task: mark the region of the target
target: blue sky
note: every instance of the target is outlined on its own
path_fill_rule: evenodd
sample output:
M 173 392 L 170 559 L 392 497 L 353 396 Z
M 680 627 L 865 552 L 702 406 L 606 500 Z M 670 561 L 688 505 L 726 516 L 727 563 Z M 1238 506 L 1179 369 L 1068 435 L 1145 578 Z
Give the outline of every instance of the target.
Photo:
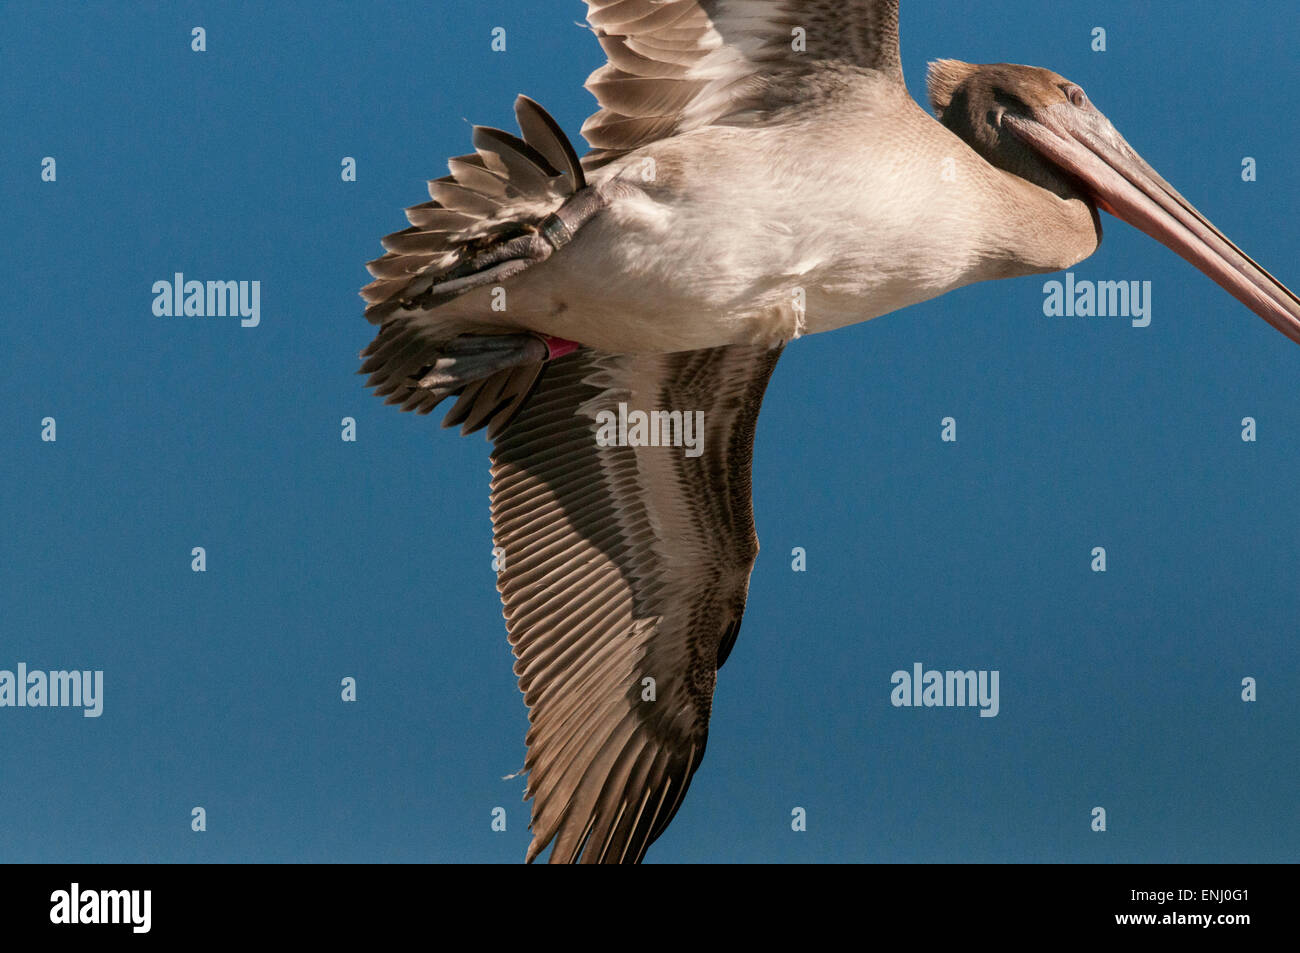
M 0 861 L 519 861 L 528 842 L 520 769 L 525 725 L 491 570 L 486 444 L 382 405 L 353 372 L 372 331 L 360 314 L 364 266 L 451 156 L 469 151 L 469 121 L 513 129 L 513 96 L 530 93 L 574 136 L 594 103 L 580 84 L 602 60 L 579 3 L 441 2 L 434 4 L 6 4 L 0 11 L 6 285 L 5 373 L 1 377 L 0 667 L 103 669 L 104 714 L 0 707 Z M 648 854 L 651 861 L 1294 861 L 1298 857 L 1296 726 L 1300 436 L 1300 350 L 1163 247 L 1108 217 L 1105 242 L 1076 277 L 1152 281 L 1153 323 L 1140 330 L 1121 318 L 1044 318 L 1042 277 L 985 284 L 856 327 L 795 342 L 777 368 L 759 424 L 753 493 L 761 545 L 742 636 L 719 678 L 708 753 L 675 822 Z M 1146 5 L 904 2 L 903 64 L 912 93 L 922 100 L 925 62 L 939 57 L 1045 65 L 1078 82 L 1145 158 L 1249 253 L 1293 287 L 1300 283 L 1292 3 Z M 890 674 L 913 665 L 1000 671 L 1000 714 L 890 706 Z M 151 285 L 179 271 L 196 278 L 261 281 L 261 323 L 153 315 Z M 357 157 L 357 182 L 340 181 L 341 157 Z M 358 702 L 339 700 L 342 677 L 357 678 Z M 1108 572 L 1090 571 L 1092 547 L 1106 547 Z M 207 52 L 190 51 L 191 27 L 207 29 Z M 191 547 L 206 547 L 207 572 L 191 572 Z M 957 443 L 939 441 L 944 416 L 957 419 Z M 490 51 L 492 27 L 507 28 L 507 52 Z M 1107 28 L 1107 52 L 1090 50 L 1092 27 Z M 57 182 L 41 182 L 42 157 L 56 157 Z M 790 830 L 791 808 L 807 809 L 808 831 Z M 357 419 L 358 441 L 340 440 L 342 417 Z M 1258 702 L 1240 700 L 1245 676 L 1258 679 Z M 1242 157 L 1257 159 L 1258 181 L 1241 181 Z M 791 572 L 792 548 L 807 549 L 807 572 Z M 44 417 L 57 419 L 57 443 L 39 439 Z M 1107 809 L 1107 832 L 1089 829 L 1094 806 Z M 493 807 L 507 808 L 507 831 L 489 829 Z M 1244 416 L 1257 419 L 1258 441 L 1241 441 Z M 207 831 L 190 830 L 193 806 L 206 808 Z

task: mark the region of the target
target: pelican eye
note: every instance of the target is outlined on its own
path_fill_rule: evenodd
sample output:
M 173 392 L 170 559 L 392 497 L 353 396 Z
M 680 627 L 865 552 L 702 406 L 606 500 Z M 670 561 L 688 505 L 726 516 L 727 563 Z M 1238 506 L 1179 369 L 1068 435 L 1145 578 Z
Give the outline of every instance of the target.
M 1087 97 L 1083 90 L 1077 86 L 1073 85 L 1066 88 L 1066 93 L 1069 100 L 1075 107 L 1084 108 L 1088 103 Z

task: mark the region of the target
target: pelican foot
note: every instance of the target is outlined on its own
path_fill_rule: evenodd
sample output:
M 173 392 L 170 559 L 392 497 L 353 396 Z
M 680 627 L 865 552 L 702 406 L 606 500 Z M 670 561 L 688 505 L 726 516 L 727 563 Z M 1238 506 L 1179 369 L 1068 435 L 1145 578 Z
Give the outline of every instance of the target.
M 471 383 L 523 365 L 541 363 L 561 357 L 578 349 L 577 343 L 560 338 L 529 333 L 503 334 L 461 335 L 442 348 L 435 359 L 411 376 L 412 383 L 423 390 L 439 392 L 443 397 L 452 394 Z

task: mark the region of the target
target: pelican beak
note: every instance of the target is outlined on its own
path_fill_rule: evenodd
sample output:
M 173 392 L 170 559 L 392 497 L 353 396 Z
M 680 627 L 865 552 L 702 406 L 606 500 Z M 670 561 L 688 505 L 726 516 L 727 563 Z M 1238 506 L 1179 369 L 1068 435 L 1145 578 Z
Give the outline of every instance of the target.
M 1086 192 L 1099 208 L 1131 224 L 1179 254 L 1290 339 L 1300 344 L 1300 299 L 1229 240 L 1138 155 L 1100 112 L 1088 105 L 1081 107 L 1063 103 L 1033 110 L 1033 118 L 1006 112 L 1002 122 L 1031 148 L 1083 183 Z

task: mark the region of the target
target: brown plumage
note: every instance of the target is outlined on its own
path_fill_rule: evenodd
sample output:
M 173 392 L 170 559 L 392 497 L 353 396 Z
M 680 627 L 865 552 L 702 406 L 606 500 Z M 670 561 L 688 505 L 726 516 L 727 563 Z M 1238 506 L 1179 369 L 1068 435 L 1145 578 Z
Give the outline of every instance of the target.
M 442 347 L 460 334 L 490 332 L 495 329 L 484 321 L 471 324 L 427 320 L 429 309 L 436 307 L 440 295 L 450 299 L 458 293 L 446 291 L 447 282 L 479 254 L 510 239 L 536 232 L 541 221 L 587 184 L 574 150 L 552 118 L 533 100 L 520 96 L 515 105 L 523 139 L 497 129 L 474 127 L 475 154 L 449 159 L 450 175 L 428 183 L 432 201 L 406 210 L 411 226 L 382 240 L 387 253 L 367 266 L 375 280 L 362 290 L 368 320 L 381 326 L 379 334 L 363 352 L 361 372 L 370 375 L 367 385 L 403 410 L 427 414 L 452 393 L 460 397 L 444 421 L 444 426 L 461 425 L 466 434 L 487 425 L 494 436 L 518 409 L 541 373 L 541 360 L 502 371 L 464 387 L 450 390 L 422 387 L 418 380 Z
M 602 107 L 586 121 L 581 132 L 595 150 L 583 160 L 592 169 L 653 141 L 699 128 L 748 110 L 770 110 L 831 62 L 875 70 L 903 84 L 898 45 L 898 3 L 873 0 L 786 0 L 782 2 L 727 3 L 716 0 L 588 0 L 588 19 L 609 61 L 590 76 L 586 86 Z
M 750 466 L 758 408 L 781 349 L 791 338 L 869 319 L 977 281 L 1058 270 L 1088 257 L 1100 241 L 1099 209 L 1112 212 L 1168 244 L 1289 336 L 1300 341 L 1300 301 L 1229 241 L 1137 155 L 1076 85 L 1049 70 L 1006 64 L 935 63 L 928 79 L 938 123 L 910 100 L 899 65 L 897 0 L 588 0 L 588 20 L 609 60 L 587 82 L 600 107 L 582 129 L 594 149 L 580 161 L 553 119 L 526 97 L 515 104 L 522 137 L 476 126 L 474 154 L 450 160 L 450 176 L 429 184 L 432 202 L 407 210 L 412 227 L 388 237 L 364 293 L 379 334 L 363 354 L 371 387 L 403 409 L 426 413 L 449 395 L 459 396 L 443 424 L 486 429 L 492 441 L 492 520 L 504 564 L 497 580 L 529 717 L 527 795 L 533 799 L 529 861 L 553 844 L 551 861 L 638 862 L 678 809 L 704 753 L 716 673 L 737 640 L 757 546 L 750 501 Z M 704 412 L 702 453 L 692 457 L 679 446 L 606 446 L 597 440 L 598 418 L 624 405 L 641 411 Z M 509 293 L 509 308 L 492 308 L 489 293 Z
M 739 626 L 758 545 L 751 510 L 750 467 L 757 411 L 780 350 L 734 346 L 703 351 L 635 357 L 585 349 L 550 364 L 537 391 L 497 440 L 492 455 L 492 513 L 495 543 L 504 554 L 505 567 L 498 579 L 521 690 L 529 707 L 528 795 L 534 799 L 530 861 L 555 837 L 554 861 L 638 861 L 675 813 L 704 752 L 716 672 Z M 686 458 L 679 447 L 601 447 L 595 442 L 597 412 L 616 410 L 620 401 L 634 408 L 673 408 L 704 413 L 703 454 Z M 643 700 L 646 677 L 655 679 L 655 699 Z

